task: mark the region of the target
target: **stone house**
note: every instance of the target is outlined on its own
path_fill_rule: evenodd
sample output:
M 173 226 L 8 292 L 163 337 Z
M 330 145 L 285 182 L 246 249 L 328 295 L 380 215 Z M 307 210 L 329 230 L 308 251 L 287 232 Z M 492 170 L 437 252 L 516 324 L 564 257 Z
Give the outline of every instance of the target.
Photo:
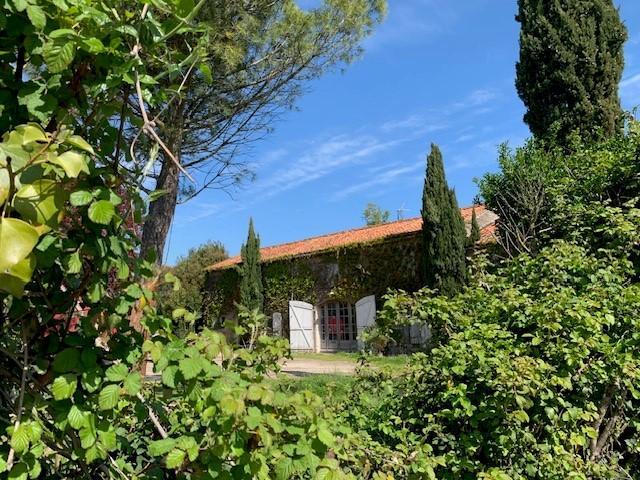
M 273 319 L 272 327 L 274 332 L 289 337 L 292 350 L 321 352 L 352 351 L 362 347 L 358 339 L 363 329 L 373 324 L 383 296 L 390 288 L 415 291 L 424 286 L 422 267 L 422 218 L 418 217 L 324 235 L 294 242 L 262 248 L 261 255 L 266 314 Z M 238 255 L 208 267 L 206 289 L 215 304 L 219 318 L 233 318 L 234 304 L 237 300 L 239 279 L 237 267 L 242 261 Z M 494 237 L 496 215 L 481 205 L 460 209 L 469 231 L 473 207 L 481 230 L 480 243 L 490 243 Z

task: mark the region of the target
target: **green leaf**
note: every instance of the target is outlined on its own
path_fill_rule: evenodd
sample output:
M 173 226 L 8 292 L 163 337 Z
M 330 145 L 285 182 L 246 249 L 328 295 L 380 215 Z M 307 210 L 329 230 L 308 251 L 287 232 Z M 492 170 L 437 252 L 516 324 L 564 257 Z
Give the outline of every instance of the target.
M 124 259 L 119 259 L 118 261 L 117 272 L 117 276 L 119 280 L 126 280 L 129 276 L 130 275 L 130 271 L 129 267 L 127 263 Z
M 77 406 L 73 405 L 67 414 L 67 418 L 71 427 L 78 430 L 86 426 L 86 421 L 84 413 L 80 410 Z
M 80 136 L 76 135 L 72 135 L 66 139 L 64 143 L 84 151 L 92 155 L 96 155 L 95 154 L 93 147 L 86 141 Z
M 177 366 L 173 365 L 168 367 L 163 370 L 162 375 L 162 382 L 167 386 L 171 388 L 175 388 L 175 376 L 178 370 Z
M 118 382 L 123 380 L 128 376 L 129 371 L 126 365 L 121 363 L 110 366 L 105 372 L 107 380 L 114 382 Z
M 29 440 L 28 428 L 25 424 L 21 424 L 16 428 L 15 428 L 11 436 L 10 443 L 11 447 L 19 454 L 27 450 L 29 446 L 30 441 Z
M 69 372 L 75 370 L 78 366 L 80 358 L 80 353 L 77 349 L 73 348 L 67 348 L 56 355 L 53 362 L 53 368 L 54 372 L 63 373 Z
M 21 220 L 13 218 L 0 218 L 0 273 L 24 260 L 29 255 L 37 243 L 39 236 L 37 230 L 27 223 Z
M 172 449 L 168 454 L 166 458 L 166 467 L 172 469 L 176 469 L 182 465 L 184 461 L 185 457 L 185 452 L 179 449 Z
M 54 399 L 58 401 L 70 398 L 72 397 L 77 387 L 77 380 L 75 375 L 67 374 L 58 377 L 54 379 L 51 389 Z
M 148 451 L 151 456 L 160 456 L 164 455 L 169 452 L 174 448 L 176 444 L 176 440 L 172 438 L 168 438 L 150 442 L 148 447 Z
M 189 380 L 196 377 L 202 370 L 202 368 L 199 359 L 189 358 L 185 358 L 179 361 L 179 368 L 185 379 Z
M 72 62 L 75 55 L 75 46 L 72 42 L 66 41 L 54 42 L 50 42 L 44 45 L 43 50 L 43 57 L 48 66 L 51 73 L 59 73 L 65 71 Z
M 129 395 L 134 396 L 141 390 L 142 386 L 142 375 L 138 372 L 131 372 L 126 378 L 124 382 L 124 387 L 126 391 Z
M 317 437 L 322 443 L 328 447 L 333 447 L 335 443 L 335 439 L 333 435 L 329 430 L 324 427 L 319 427 Z
M 80 438 L 82 448 L 88 449 L 94 445 L 96 441 L 96 433 L 95 428 L 92 421 L 88 421 L 86 427 L 81 429 L 78 434 Z
M 89 204 L 93 199 L 93 195 L 89 192 L 85 190 L 79 190 L 81 191 L 76 191 L 70 194 L 70 203 L 74 206 L 83 206 Z
M 14 208 L 19 212 L 23 219 L 27 220 L 33 224 L 45 225 L 51 228 L 56 228 L 58 225 L 61 211 L 64 205 L 65 197 L 65 192 L 56 182 L 46 179 L 37 180 L 30 184 L 25 185 L 17 191 L 14 200 Z
M 98 438 L 103 447 L 108 451 L 112 451 L 116 449 L 117 445 L 117 438 L 115 430 L 111 427 L 107 430 L 98 430 Z
M 98 38 L 92 37 L 93 38 L 84 39 L 81 44 L 83 49 L 93 54 L 103 52 L 105 49 L 104 45 Z
M 38 30 L 43 30 L 46 25 L 46 17 L 44 12 L 40 6 L 34 5 L 28 5 L 26 9 L 29 19 L 34 26 Z
M 115 384 L 111 384 L 102 389 L 99 395 L 98 402 L 99 406 L 101 410 L 110 410 L 116 407 L 120 396 L 120 387 Z
M 66 258 L 64 263 L 66 272 L 68 274 L 75 274 L 79 273 L 82 269 L 82 262 L 80 256 L 79 251 L 75 251 Z
M 88 371 L 83 372 L 81 382 L 82 386 L 87 392 L 92 393 L 96 391 L 100 386 L 102 382 L 101 370 L 95 368 Z
M 202 73 L 203 77 L 208 84 L 212 84 L 213 83 L 213 79 L 212 72 L 210 66 L 206 63 L 201 63 L 199 67 L 199 71 Z
M 88 168 L 84 154 L 73 151 L 67 151 L 52 159 L 51 162 L 59 165 L 62 167 L 69 178 L 77 178 L 82 171 L 88 173 Z
M 77 35 L 75 31 L 71 29 L 57 29 L 52 31 L 48 34 L 49 38 L 53 39 L 64 38 L 74 37 Z
M 27 465 L 22 462 L 17 462 L 13 467 L 8 476 L 8 480 L 26 480 L 28 476 L 29 471 Z
M 167 194 L 168 192 L 167 190 L 157 189 L 150 193 L 148 199 L 149 202 L 153 202 L 158 199 Z
M 111 220 L 115 214 L 115 209 L 112 203 L 106 200 L 102 200 L 92 203 L 88 210 L 88 215 L 91 220 L 96 223 L 105 225 L 109 224 Z
M 28 6 L 29 4 L 27 0 L 13 0 L 13 3 L 16 9 L 16 11 L 21 12 L 25 10 Z

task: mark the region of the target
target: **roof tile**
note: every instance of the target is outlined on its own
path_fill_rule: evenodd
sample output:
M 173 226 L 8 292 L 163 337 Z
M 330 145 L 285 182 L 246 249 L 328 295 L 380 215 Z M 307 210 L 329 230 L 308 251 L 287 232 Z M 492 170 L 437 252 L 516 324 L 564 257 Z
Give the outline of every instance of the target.
M 320 252 L 355 244 L 371 242 L 405 234 L 414 233 L 420 231 L 422 227 L 422 217 L 418 217 L 409 219 L 333 233 L 288 243 L 261 248 L 261 258 L 263 262 L 267 262 L 282 258 L 293 257 Z M 475 209 L 481 231 L 481 238 L 480 242 L 485 243 L 493 238 L 495 231 L 495 214 L 481 205 L 476 205 Z M 242 263 L 239 255 L 222 261 L 210 266 L 207 270 L 221 270 Z M 466 223 L 470 223 L 473 207 L 461 208 L 461 213 Z

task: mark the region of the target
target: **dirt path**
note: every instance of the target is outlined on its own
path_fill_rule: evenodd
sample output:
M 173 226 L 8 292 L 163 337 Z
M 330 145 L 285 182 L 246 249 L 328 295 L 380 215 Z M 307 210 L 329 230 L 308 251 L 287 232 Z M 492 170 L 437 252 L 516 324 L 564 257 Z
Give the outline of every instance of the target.
M 344 374 L 351 375 L 355 373 L 356 366 L 356 362 L 351 362 L 342 360 L 336 361 L 332 360 L 308 359 L 303 359 L 295 358 L 291 360 L 283 360 L 282 372 L 292 375 L 301 376 L 316 374 Z

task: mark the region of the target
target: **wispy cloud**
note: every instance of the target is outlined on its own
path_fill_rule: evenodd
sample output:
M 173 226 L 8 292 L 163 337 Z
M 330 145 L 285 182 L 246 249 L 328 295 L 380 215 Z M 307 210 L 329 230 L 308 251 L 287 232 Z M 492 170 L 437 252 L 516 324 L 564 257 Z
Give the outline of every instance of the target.
M 398 120 L 394 120 L 383 123 L 380 127 L 380 130 L 384 132 L 390 132 L 401 129 L 414 128 L 423 128 L 425 121 L 423 117 L 414 114 L 406 118 Z
M 453 108 L 456 110 L 468 110 L 480 107 L 484 107 L 494 100 L 498 98 L 498 94 L 495 90 L 487 89 L 477 89 L 462 100 L 453 104 Z M 483 108 L 481 111 L 488 111 Z
M 622 80 L 620 84 L 620 88 L 623 90 L 634 87 L 635 86 L 640 85 L 640 73 L 630 76 Z
M 365 43 L 365 48 L 369 49 L 391 44 L 401 44 L 405 45 L 419 42 L 424 45 L 427 39 L 435 38 L 439 34 L 446 32 L 456 17 L 453 9 L 449 8 L 441 2 L 436 0 L 421 0 L 409 2 L 405 0 L 391 2 L 387 19 Z
M 340 135 L 318 144 L 307 153 L 285 167 L 277 170 L 262 180 L 258 180 L 255 186 L 262 195 L 268 196 L 298 187 L 331 174 L 338 170 L 365 162 L 369 157 L 405 142 L 407 138 L 393 139 L 382 139 L 369 135 L 352 137 L 345 135 Z
M 388 169 L 383 173 L 377 174 L 371 179 L 363 181 L 340 191 L 334 194 L 331 199 L 335 201 L 341 200 L 357 193 L 369 190 L 374 188 L 394 183 L 403 177 L 416 172 L 425 167 L 424 161 L 407 166 L 400 166 L 396 168 Z

